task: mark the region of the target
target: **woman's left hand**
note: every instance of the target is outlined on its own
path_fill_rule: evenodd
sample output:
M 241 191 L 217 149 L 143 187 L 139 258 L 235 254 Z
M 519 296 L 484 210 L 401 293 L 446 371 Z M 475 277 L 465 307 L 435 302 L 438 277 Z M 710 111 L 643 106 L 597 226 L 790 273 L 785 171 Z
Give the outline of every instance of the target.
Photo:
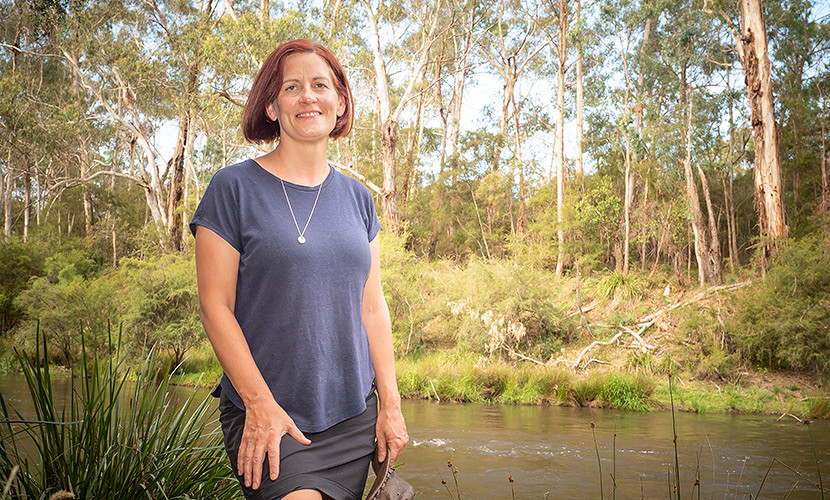
M 385 459 L 388 452 L 392 466 L 397 461 L 408 442 L 409 438 L 400 405 L 392 405 L 386 408 L 381 404 L 376 425 L 376 432 L 378 451 L 378 460 L 382 463 Z

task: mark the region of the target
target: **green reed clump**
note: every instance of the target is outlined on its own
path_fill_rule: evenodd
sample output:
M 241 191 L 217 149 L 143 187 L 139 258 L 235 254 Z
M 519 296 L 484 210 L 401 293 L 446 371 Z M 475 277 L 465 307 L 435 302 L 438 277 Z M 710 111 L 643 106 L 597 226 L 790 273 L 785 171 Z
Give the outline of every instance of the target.
M 82 361 L 73 373 L 71 395 L 65 407 L 58 407 L 53 391 L 46 339 L 38 343 L 34 356 L 20 355 L 21 368 L 29 389 L 36 417 L 28 419 L 10 409 L 0 394 L 0 433 L 3 443 L 0 453 L 0 477 L 10 478 L 6 499 L 48 498 L 53 493 L 63 490 L 80 499 L 129 498 L 200 498 L 221 499 L 239 498 L 238 485 L 226 460 L 211 398 L 197 401 L 194 392 L 182 402 L 171 398 L 172 375 L 168 366 L 160 366 L 153 351 L 135 371 L 126 366 L 123 358 L 102 360 L 88 354 L 82 343 Z M 12 478 L 14 467 L 19 467 L 16 476 Z
M 599 398 L 603 390 L 602 381 L 598 376 L 592 376 L 588 378 L 576 381 L 572 385 L 568 393 L 570 399 L 579 406 L 590 406 L 592 402 L 593 402 Z
M 621 410 L 638 411 L 647 411 L 651 409 L 648 400 L 654 390 L 654 385 L 652 380 L 641 375 L 610 375 L 606 378 L 601 395 L 613 407 Z
M 403 397 L 472 402 L 490 402 L 512 404 L 527 404 L 558 403 L 568 398 L 572 379 L 572 374 L 559 368 L 538 365 L 530 363 L 515 364 L 499 359 L 476 357 L 469 353 L 445 352 L 416 359 L 404 358 L 397 361 L 397 377 L 399 391 Z

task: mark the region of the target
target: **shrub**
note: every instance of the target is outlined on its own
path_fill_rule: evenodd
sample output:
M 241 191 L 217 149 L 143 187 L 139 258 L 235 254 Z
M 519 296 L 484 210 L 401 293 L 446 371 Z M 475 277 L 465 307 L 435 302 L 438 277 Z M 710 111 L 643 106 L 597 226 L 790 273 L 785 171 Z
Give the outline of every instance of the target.
M 109 319 L 116 317 L 118 312 L 115 284 L 111 276 L 88 279 L 79 273 L 75 263 L 53 260 L 47 276 L 33 279 L 28 289 L 19 294 L 15 304 L 25 311 L 26 319 L 16 330 L 15 337 L 21 339 L 21 345 L 31 349 L 35 348 L 35 333 L 38 329 L 56 350 L 50 361 L 71 366 L 80 354 L 80 335 L 86 331 L 86 342 L 91 349 L 98 349 L 106 339 L 100 333 L 107 331 Z
M 830 267 L 824 255 L 821 235 L 817 234 L 784 244 L 776 261 L 769 270 L 764 281 L 742 291 L 739 297 L 737 313 L 726 324 L 735 342 L 737 351 L 743 358 L 768 368 L 806 370 L 825 373 L 830 372 L 830 279 Z
M 178 365 L 192 348 L 204 342 L 206 335 L 200 320 L 198 294 L 195 270 L 192 255 L 173 253 L 141 260 L 129 258 L 122 259 L 118 275 L 122 297 L 125 303 L 124 327 L 133 337 L 134 342 L 146 349 L 155 348 L 164 350 L 170 355 L 172 367 Z
M 571 306 L 569 292 L 565 284 L 548 271 L 527 268 L 513 261 L 494 261 L 472 258 L 462 267 L 448 261 L 418 260 L 404 248 L 402 239 L 383 234 L 382 253 L 384 289 L 394 319 L 393 330 L 397 354 L 404 355 L 434 348 L 450 349 L 458 347 L 477 354 L 507 356 L 511 350 L 519 351 L 530 346 L 536 349 L 533 355 L 545 358 L 558 351 L 561 344 L 573 334 L 576 325 L 565 314 L 565 309 Z

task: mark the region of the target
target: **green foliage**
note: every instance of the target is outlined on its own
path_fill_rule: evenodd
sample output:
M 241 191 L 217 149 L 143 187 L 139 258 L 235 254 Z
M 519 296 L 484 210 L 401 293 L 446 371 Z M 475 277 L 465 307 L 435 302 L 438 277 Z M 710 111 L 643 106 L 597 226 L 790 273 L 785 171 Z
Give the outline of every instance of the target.
M 18 467 L 16 476 L 9 481 L 9 498 L 16 500 L 46 498 L 59 491 L 71 492 L 77 498 L 163 498 L 222 499 L 239 498 L 238 484 L 229 468 L 214 414 L 216 410 L 211 397 L 198 402 L 195 391 L 184 397 L 174 397 L 171 391 L 173 376 L 158 364 L 153 352 L 134 374 L 136 381 L 128 384 L 129 372 L 123 359 L 101 360 L 83 353 L 79 371 L 72 376 L 73 389 L 66 409 L 57 408 L 53 393 L 47 344 L 43 338 L 42 351 L 39 346 L 33 356 L 21 358 L 21 366 L 29 388 L 36 414 L 34 419 L 11 411 L 0 393 L 0 408 L 5 423 L 0 429 L 4 445 L 0 450 L 0 478 L 9 478 L 14 467 Z
M 550 272 L 529 269 L 514 261 L 487 260 L 472 258 L 463 267 L 443 260 L 431 262 L 417 259 L 403 248 L 403 240 L 383 235 L 382 250 L 384 289 L 395 322 L 393 329 L 397 353 L 405 355 L 427 349 L 463 347 L 473 353 L 491 356 L 507 356 L 511 350 L 521 350 L 532 346 L 536 350 L 530 354 L 546 359 L 559 349 L 561 343 L 568 340 L 575 330 L 575 325 L 565 314 L 571 304 L 562 283 Z
M 127 335 L 126 342 L 143 354 L 152 348 L 168 354 L 172 367 L 181 363 L 188 351 L 203 342 L 206 337 L 200 321 L 197 285 L 192 255 L 173 253 L 151 256 L 144 259 L 123 258 L 119 268 L 96 277 L 93 273 L 95 267 L 84 252 L 58 253 L 47 259 L 44 268 L 46 276 L 32 280 L 28 289 L 20 293 L 15 305 L 25 311 L 26 320 L 17 330 L 14 336 L 31 349 L 36 326 L 39 322 L 41 332 L 55 348 L 50 361 L 71 366 L 79 354 L 81 332 L 85 332 L 88 347 L 94 350 L 100 348 L 105 340 L 101 335 L 110 323 L 121 323 Z
M 626 303 L 638 300 L 642 297 L 644 289 L 643 279 L 636 274 L 632 273 L 624 273 L 620 271 L 613 271 L 599 280 L 596 286 L 598 296 L 618 302 L 622 302 Z
M 600 378 L 596 376 L 591 376 L 591 377 L 577 381 L 572 386 L 568 394 L 570 398 L 579 406 L 588 406 L 602 394 L 602 382 Z
M 415 360 L 404 358 L 397 362 L 397 377 L 399 390 L 404 397 L 437 398 L 443 401 L 488 402 L 514 404 L 560 403 L 566 400 L 571 389 L 573 378 L 569 372 L 558 368 L 527 363 L 517 364 L 502 360 L 482 357 L 477 358 L 469 353 L 463 354 L 456 351 L 444 351 Z
M 188 351 L 207 339 L 200 319 L 195 267 L 192 256 L 178 253 L 172 253 L 143 259 L 122 259 L 118 275 L 121 291 L 120 296 L 124 303 L 125 311 L 122 317 L 126 331 L 130 332 L 133 342 L 141 346 L 143 352 L 150 348 L 162 349 L 170 354 L 173 367 L 181 363 Z
M 641 375 L 610 375 L 605 381 L 604 387 L 601 392 L 601 397 L 607 401 L 612 407 L 622 410 L 637 411 L 646 411 L 650 409 L 648 399 L 654 390 L 654 385 L 651 379 Z
M 767 273 L 765 280 L 741 293 L 737 302 L 737 313 L 725 323 L 735 342 L 735 348 L 742 358 L 762 366 L 775 369 L 809 370 L 825 373 L 830 372 L 830 309 L 827 305 L 830 301 L 830 266 L 825 257 L 821 235 L 814 235 L 784 244 L 776 260 Z
M 685 317 L 680 326 L 680 337 L 684 342 L 684 348 L 679 351 L 680 362 L 688 367 L 689 371 L 699 380 L 726 380 L 735 366 L 735 355 L 728 351 L 727 334 L 716 318 L 717 310 L 711 309 L 706 309 L 699 312 L 691 312 Z
M 25 243 L 13 238 L 10 242 L 0 242 L 0 336 L 11 331 L 24 316 L 24 311 L 16 302 L 17 297 L 28 285 L 30 278 L 42 274 L 47 249 L 45 245 Z
M 80 353 L 80 336 L 87 331 L 86 339 L 90 348 L 97 349 L 102 346 L 105 340 L 101 334 L 106 331 L 111 318 L 117 317 L 119 306 L 116 284 L 112 277 L 107 275 L 97 278 L 85 278 L 79 271 L 80 263 L 59 255 L 48 260 L 46 268 L 49 276 L 33 279 L 29 288 L 19 294 L 15 304 L 26 312 L 26 320 L 17 329 L 14 336 L 30 349 L 34 347 L 34 339 L 38 326 L 43 335 L 57 350 L 50 361 L 70 366 Z
M 830 396 L 826 391 L 814 397 L 807 397 L 808 417 L 814 419 L 830 419 Z

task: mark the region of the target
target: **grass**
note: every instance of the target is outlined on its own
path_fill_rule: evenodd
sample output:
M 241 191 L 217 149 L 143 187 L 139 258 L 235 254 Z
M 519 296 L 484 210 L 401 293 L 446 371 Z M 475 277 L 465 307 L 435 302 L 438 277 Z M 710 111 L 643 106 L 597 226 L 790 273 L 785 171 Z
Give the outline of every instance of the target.
M 208 399 L 197 401 L 194 392 L 183 401 L 174 401 L 169 393 L 174 377 L 152 352 L 132 377 L 123 357 L 109 356 L 104 360 L 90 355 L 82 347 L 82 362 L 72 376 L 72 394 L 65 409 L 55 406 L 46 343 L 40 341 L 33 356 L 19 355 L 20 368 L 26 380 L 36 414 L 34 418 L 26 418 L 10 409 L 0 394 L 1 425 L 0 430 L 4 445 L 0 451 L 0 475 L 5 481 L 3 499 L 37 499 L 63 492 L 63 498 L 160 498 L 221 499 L 239 498 L 238 485 L 227 462 L 215 416 L 215 405 Z
M 443 401 L 500 403 L 505 404 L 561 404 L 612 408 L 634 411 L 650 411 L 654 406 L 652 396 L 655 386 L 651 378 L 641 374 L 622 374 L 596 375 L 578 380 L 572 373 L 558 367 L 542 366 L 529 363 L 518 365 L 499 359 L 481 358 L 449 352 L 415 359 L 399 359 L 397 366 L 399 389 L 403 397 L 412 398 L 435 399 Z

